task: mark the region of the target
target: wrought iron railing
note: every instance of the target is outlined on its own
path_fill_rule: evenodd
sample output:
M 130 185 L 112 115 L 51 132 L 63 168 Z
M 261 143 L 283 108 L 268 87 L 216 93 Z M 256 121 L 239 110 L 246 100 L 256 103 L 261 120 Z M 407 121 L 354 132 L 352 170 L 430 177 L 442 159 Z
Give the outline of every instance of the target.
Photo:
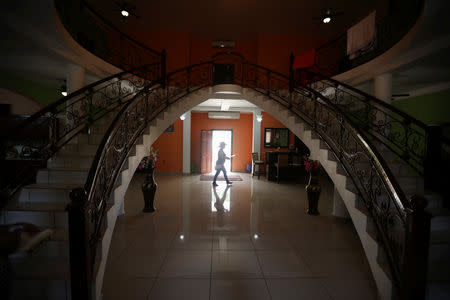
M 159 52 L 148 47 L 142 43 L 132 38 L 120 30 L 94 10 L 87 2 L 82 0 L 74 1 L 55 0 L 55 5 L 62 22 L 72 37 L 86 49 L 109 63 L 118 67 L 123 70 L 131 70 L 149 64 L 162 63 L 160 78 L 165 78 L 165 51 Z
M 408 229 L 406 225 L 406 214 L 405 209 L 411 206 L 404 193 L 391 173 L 389 167 L 364 133 L 351 118 L 347 116 L 341 107 L 322 94 L 311 88 L 300 85 L 294 85 L 293 93 L 289 93 L 289 78 L 283 75 L 252 64 L 246 64 L 244 68 L 244 85 L 254 89 L 268 96 L 298 115 L 302 119 L 315 131 L 334 153 L 352 179 L 360 201 L 364 203 L 376 224 L 390 263 L 391 271 L 394 279 L 399 283 L 403 260 L 405 234 Z
M 129 100 L 139 91 L 151 82 L 150 78 L 157 80 L 160 75 L 160 63 L 135 68 L 132 73 L 124 72 L 111 76 L 87 86 L 49 105 L 25 120 L 18 126 L 5 131 L 2 138 L 3 142 L 2 147 L 3 160 L 14 160 L 18 158 L 11 155 L 15 146 L 20 144 L 28 148 L 30 153 L 25 157 L 18 157 L 22 160 L 30 162 L 21 165 L 21 170 L 17 170 L 17 176 L 8 176 L 2 184 L 2 190 L 11 195 L 20 188 L 23 176 L 35 160 L 45 161 L 60 149 L 79 133 L 88 129 L 90 125 L 107 115 L 112 113 Z M 36 135 L 35 132 L 43 132 L 48 134 Z
M 436 171 L 443 165 L 450 165 L 448 150 L 450 146 L 449 139 L 444 137 L 439 127 L 427 125 L 393 106 L 355 88 L 343 83 L 319 74 L 302 70 L 296 72 L 293 85 L 303 85 L 320 93 L 325 96 L 342 110 L 360 128 L 374 141 L 380 151 L 387 150 L 396 155 L 398 159 L 407 163 L 417 174 L 424 176 L 426 187 L 440 191 L 441 181 L 436 178 L 443 175 Z
M 380 240 L 387 257 L 391 276 L 396 287 L 406 286 L 403 270 L 410 248 L 406 243 L 411 235 L 413 216 L 418 211 L 416 203 L 407 199 L 383 158 L 367 136 L 362 126 L 353 117 L 348 115 L 340 103 L 330 99 L 309 86 L 297 85 L 292 87 L 288 77 L 257 65 L 238 61 L 232 77 L 234 83 L 250 88 L 273 99 L 294 113 L 315 131 L 334 153 L 352 180 L 356 194 L 374 220 Z M 89 287 L 86 283 L 92 279 L 98 262 L 98 242 L 102 231 L 107 202 L 122 165 L 130 150 L 143 131 L 158 114 L 179 99 L 196 90 L 213 84 L 213 67 L 220 61 L 231 62 L 222 56 L 213 61 L 191 66 L 169 74 L 165 82 L 165 87 L 152 85 L 144 88 L 122 109 L 112 124 L 99 149 L 84 187 L 73 191 L 69 213 L 70 225 L 75 232 L 82 235 L 70 240 L 75 248 L 85 245 L 88 250 L 80 256 L 74 250 L 71 265 L 76 267 L 72 270 L 72 291 L 85 291 L 86 294 L 76 296 L 84 297 L 89 294 Z M 87 276 L 88 280 L 76 280 Z
M 372 47 L 365 52 L 347 54 L 347 36 L 346 32 L 335 39 L 324 44 L 316 49 L 315 65 L 319 72 L 328 76 L 332 76 L 349 70 L 365 63 L 384 53 L 398 42 L 413 26 L 417 21 L 424 7 L 424 0 L 394 0 L 389 3 L 388 11 L 384 17 L 377 19 L 375 32 L 376 36 Z M 352 54 L 358 54 L 356 58 L 352 59 L 348 58 Z
M 71 194 L 72 201 L 68 208 L 69 214 L 69 231 L 70 236 L 72 295 L 73 299 L 91 299 L 92 291 L 92 282 L 100 260 L 99 241 L 104 229 L 107 203 L 123 164 L 133 146 L 153 119 L 163 110 L 184 96 L 203 87 L 211 85 L 212 80 L 211 63 L 203 63 L 188 67 L 172 73 L 168 74 L 165 87 L 159 84 L 151 84 L 147 86 L 134 96 L 133 100 L 128 102 L 120 111 L 105 135 L 99 147 L 90 170 L 86 183 L 83 188 L 74 189 Z M 80 253 L 80 249 L 86 249 Z

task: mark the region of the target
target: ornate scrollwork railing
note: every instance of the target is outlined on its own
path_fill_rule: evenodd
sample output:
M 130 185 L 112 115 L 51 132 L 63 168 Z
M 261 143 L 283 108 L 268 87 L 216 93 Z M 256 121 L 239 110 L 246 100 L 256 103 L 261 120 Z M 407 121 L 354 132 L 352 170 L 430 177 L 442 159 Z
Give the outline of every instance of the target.
M 234 69 L 233 82 L 252 89 L 271 98 L 287 108 L 301 118 L 315 131 L 334 153 L 352 180 L 359 201 L 363 203 L 372 217 L 377 229 L 378 237 L 385 251 L 395 287 L 405 285 L 403 278 L 406 253 L 408 248 L 407 241 L 411 233 L 411 214 L 415 212 L 415 204 L 407 199 L 383 158 L 366 135 L 364 128 L 351 116 L 347 114 L 342 105 L 310 87 L 299 85 L 293 88 L 288 77 L 260 66 L 240 61 L 240 66 Z M 113 187 L 124 161 L 138 138 L 158 114 L 179 99 L 194 91 L 213 84 L 214 78 L 213 70 L 220 57 L 216 60 L 194 65 L 169 74 L 161 86 L 151 85 L 144 88 L 130 101 L 123 108 L 109 128 L 97 153 L 86 183 L 84 187 L 74 190 L 71 196 L 72 200 L 69 210 L 70 227 L 83 228 L 82 233 L 83 237 L 73 238 L 75 248 L 86 244 L 88 258 L 71 254 L 72 264 L 76 266 L 72 271 L 72 278 L 82 278 L 87 275 L 88 281 L 73 280 L 72 291 L 85 291 L 84 296 L 89 294 L 89 285 L 82 282 L 90 282 L 94 274 L 99 258 L 97 254 L 98 242 L 103 229 L 107 203 Z
M 134 69 L 133 73 L 125 72 L 107 77 L 73 93 L 49 105 L 25 120 L 18 127 L 10 129 L 3 138 L 4 142 L 2 151 L 4 160 L 13 160 L 18 159 L 17 154 L 13 151 L 16 145 L 23 145 L 31 150 L 25 159 L 30 161 L 37 160 L 45 161 L 60 149 L 74 137 L 87 128 L 94 122 L 112 113 L 129 100 L 152 81 L 144 78 L 158 79 L 160 75 L 160 63 Z M 20 187 L 21 179 L 11 175 L 1 186 L 10 196 Z M 43 132 L 47 134 L 35 135 L 34 132 Z M 18 176 L 22 176 L 23 172 L 18 172 Z M 29 168 L 26 163 L 23 168 Z
M 131 70 L 144 65 L 158 63 L 165 63 L 165 51 L 159 52 L 150 48 L 121 31 L 92 8 L 90 4 L 83 0 L 75 1 L 71 1 L 55 0 L 55 5 L 61 19 L 65 27 L 76 41 L 81 44 L 84 48 L 106 61 L 118 67 L 123 70 Z M 160 70 L 160 77 L 165 78 L 165 65 Z
M 427 154 L 428 126 L 422 122 L 414 118 L 400 110 L 376 98 L 350 86 L 319 74 L 306 71 L 298 71 L 295 79 L 297 84 L 303 84 L 312 89 L 324 95 L 336 105 L 361 128 L 368 134 L 395 154 L 407 163 L 420 174 L 424 174 L 424 168 L 426 164 Z
M 347 115 L 340 105 L 312 88 L 305 86 L 295 86 L 292 93 L 289 93 L 289 78 L 283 75 L 252 64 L 245 64 L 244 71 L 245 75 L 243 85 L 254 89 L 272 98 L 295 113 L 309 125 L 315 131 L 334 153 L 352 179 L 354 186 L 359 198 L 368 210 L 376 224 L 390 263 L 393 278 L 399 283 L 403 264 L 403 255 L 406 232 L 408 229 L 406 225 L 406 209 L 411 206 L 404 193 L 391 173 L 387 164 L 355 121 Z
M 71 262 L 72 296 L 76 299 L 90 299 L 91 291 L 91 282 L 97 266 L 101 259 L 98 255 L 99 240 L 104 228 L 107 203 L 122 166 L 130 151 L 149 124 L 159 113 L 182 97 L 203 87 L 210 86 L 212 82 L 211 62 L 191 66 L 169 74 L 166 79 L 166 85 L 150 84 L 141 89 L 120 111 L 110 126 L 99 147 L 88 175 L 87 181 L 83 188 L 74 189 L 71 194 L 72 201 L 68 208 L 69 212 L 69 229 L 71 248 Z M 86 252 L 81 254 L 77 249 L 84 248 Z

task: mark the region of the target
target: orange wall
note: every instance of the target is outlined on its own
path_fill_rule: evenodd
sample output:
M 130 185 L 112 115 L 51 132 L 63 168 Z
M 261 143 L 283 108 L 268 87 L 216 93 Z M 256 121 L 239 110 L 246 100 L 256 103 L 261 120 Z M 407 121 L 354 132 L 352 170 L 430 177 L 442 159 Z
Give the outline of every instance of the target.
M 158 137 L 158 139 L 154 142 L 152 146 L 154 149 L 158 149 L 158 158 L 156 172 L 173 172 L 182 173 L 183 140 L 183 122 L 179 119 L 177 119 L 174 124 L 174 133 L 164 133 Z
M 209 119 L 207 113 L 194 113 L 191 114 L 191 160 L 195 165 L 196 171 L 200 171 L 201 141 L 201 130 L 225 129 L 229 129 L 233 130 L 233 146 L 232 153 L 236 155 L 232 160 L 232 171 L 246 171 L 246 163 L 251 163 L 253 119 L 252 114 L 245 114 L 241 113 L 240 119 L 234 120 L 223 120 Z
M 269 114 L 265 112 L 262 113 L 263 118 L 261 124 L 261 142 L 260 155 L 260 159 L 265 161 L 266 159 L 266 152 L 276 151 L 276 148 L 265 148 L 264 145 L 264 129 L 267 128 L 286 128 L 282 123 Z M 291 132 L 290 131 L 289 138 L 289 144 L 294 144 L 295 139 L 295 135 Z M 280 152 L 287 152 L 289 148 L 280 148 Z
M 225 129 L 229 129 L 233 130 L 233 146 L 232 153 L 236 155 L 232 161 L 232 169 L 235 171 L 246 171 L 246 164 L 251 162 L 253 120 L 252 114 L 247 114 L 241 113 L 240 119 L 234 120 L 221 120 L 209 119 L 207 113 L 199 113 L 193 112 L 191 115 L 191 162 L 195 164 L 196 171 L 200 171 L 201 130 Z M 156 140 L 152 146 L 154 149 L 158 149 L 158 157 L 157 172 L 171 172 L 182 173 L 183 137 L 182 138 L 183 122 L 178 118 L 174 124 L 174 133 L 164 133 Z M 263 119 L 261 123 L 261 146 L 260 151 L 262 160 L 265 160 L 265 153 L 269 151 L 275 151 L 277 148 L 264 148 L 264 128 L 286 128 L 283 124 L 267 113 L 263 112 Z M 294 134 L 290 131 L 289 144 L 294 144 Z M 288 151 L 288 148 L 281 148 L 280 151 Z
M 235 41 L 235 48 L 231 49 L 216 49 L 211 46 L 211 40 L 191 35 L 190 33 L 181 31 L 166 31 L 144 30 L 137 29 L 130 31 L 130 35 L 147 46 L 158 51 L 167 50 L 167 64 L 168 72 L 193 64 L 201 62 L 209 61 L 213 55 L 219 52 L 236 52 L 242 54 L 246 61 L 252 62 L 287 75 L 289 71 L 289 57 L 291 53 L 299 55 L 319 46 L 324 42 L 323 37 L 317 36 L 305 36 L 282 34 L 257 34 L 246 39 Z

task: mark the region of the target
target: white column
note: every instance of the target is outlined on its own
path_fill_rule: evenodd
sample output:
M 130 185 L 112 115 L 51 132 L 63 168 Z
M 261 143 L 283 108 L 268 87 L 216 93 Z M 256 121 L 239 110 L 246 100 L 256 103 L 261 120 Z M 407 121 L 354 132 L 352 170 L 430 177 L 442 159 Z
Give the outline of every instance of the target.
M 86 83 L 86 73 L 84 68 L 78 65 L 72 64 L 71 63 L 68 67 L 67 72 L 67 93 L 71 93 L 75 91 L 84 87 Z
M 190 174 L 191 172 L 191 140 L 191 112 L 189 111 L 185 113 L 184 112 L 183 131 L 183 174 Z
M 384 101 L 385 102 L 390 104 L 391 103 L 392 93 L 392 74 L 390 73 L 386 73 L 378 75 L 374 78 L 374 96 L 379 99 Z
M 261 132 L 261 122 L 258 122 L 257 120 L 257 116 L 260 115 L 261 115 L 261 111 L 256 111 L 254 112 L 253 113 L 253 135 L 252 152 L 260 152 Z
M 346 218 L 350 218 L 350 216 L 344 203 L 336 187 L 334 187 L 333 206 L 333 215 L 337 217 Z
M 388 73 L 384 73 L 374 77 L 374 97 L 380 99 L 386 103 L 391 104 L 392 92 L 392 74 Z M 390 122 L 388 116 L 379 111 L 373 111 L 373 120 L 376 124 L 381 125 L 384 123 Z M 384 126 L 384 135 L 389 135 L 389 126 Z

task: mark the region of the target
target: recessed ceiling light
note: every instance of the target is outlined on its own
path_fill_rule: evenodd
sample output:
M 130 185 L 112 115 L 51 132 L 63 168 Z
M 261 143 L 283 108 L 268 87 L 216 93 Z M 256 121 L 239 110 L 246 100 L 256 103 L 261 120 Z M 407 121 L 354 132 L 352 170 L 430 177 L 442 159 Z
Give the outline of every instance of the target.
M 323 23 L 328 24 L 326 23 L 330 23 L 331 19 L 330 17 L 327 17 L 323 18 Z
M 62 96 L 66 97 L 68 94 L 66 91 L 63 91 L 61 92 Z
M 121 13 L 123 17 L 128 17 L 129 16 L 129 12 L 126 10 L 121 10 Z

